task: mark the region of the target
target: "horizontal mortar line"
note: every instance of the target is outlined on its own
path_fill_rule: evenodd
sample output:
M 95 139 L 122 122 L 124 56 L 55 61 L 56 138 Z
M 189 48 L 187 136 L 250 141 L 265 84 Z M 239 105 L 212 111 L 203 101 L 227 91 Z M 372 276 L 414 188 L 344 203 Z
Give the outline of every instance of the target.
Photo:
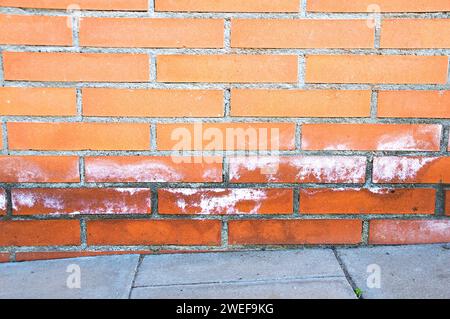
M 258 284 L 288 283 L 294 281 L 308 281 L 315 280 L 338 279 L 345 279 L 345 275 L 305 275 L 307 276 L 275 278 L 247 280 L 234 280 L 216 281 L 212 281 L 183 283 L 165 284 L 143 285 L 133 286 L 132 289 L 149 288 L 156 288 L 175 287 L 198 286 L 225 285 L 228 284 L 235 285 Z
M 234 83 L 186 82 L 178 82 L 180 83 L 170 82 L 88 82 L 90 81 L 78 82 L 44 81 L 30 81 L 4 80 L 2 85 L 6 87 L 50 87 L 73 88 L 106 88 L 129 89 L 203 89 L 207 90 L 246 89 L 284 89 L 288 90 L 309 89 L 327 89 L 370 90 L 450 90 L 450 84 L 393 84 L 359 83 L 306 83 L 304 86 L 297 83 Z
M 242 55 L 314 55 L 318 54 L 331 55 L 410 55 L 416 56 L 421 55 L 433 56 L 450 55 L 450 48 L 429 48 L 425 49 L 417 48 L 412 49 L 404 48 L 384 48 L 380 49 L 372 48 L 244 48 L 232 47 L 231 50 L 224 48 L 165 48 L 125 47 L 103 47 L 85 46 L 81 45 L 80 47 L 64 46 L 20 45 L 0 45 L 2 51 L 52 53 L 133 53 L 161 55 L 225 55 L 241 54 Z
M 248 13 L 240 12 L 189 12 L 173 11 L 167 12 L 159 11 L 155 12 L 141 11 L 100 10 L 77 10 L 72 13 L 64 9 L 50 9 L 28 8 L 6 7 L 0 7 L 0 13 L 9 14 L 40 15 L 60 16 L 75 15 L 82 17 L 125 17 L 148 18 L 241 18 L 269 18 L 312 19 L 328 19 L 359 18 L 363 19 L 372 16 L 373 12 L 357 12 L 353 13 L 341 12 L 318 12 L 306 11 L 306 15 L 302 17 L 302 12 L 253 12 Z M 394 13 L 384 12 L 378 13 L 380 16 L 388 18 L 446 18 L 450 17 L 450 13 L 444 11 L 440 12 L 402 12 Z

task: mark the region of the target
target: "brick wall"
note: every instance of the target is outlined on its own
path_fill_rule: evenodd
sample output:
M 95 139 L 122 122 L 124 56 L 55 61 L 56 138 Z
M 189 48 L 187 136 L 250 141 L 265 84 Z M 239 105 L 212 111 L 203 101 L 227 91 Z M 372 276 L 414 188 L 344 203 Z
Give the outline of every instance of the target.
M 0 0 L 0 262 L 138 252 L 145 253 L 292 247 L 298 245 L 349 245 L 404 244 L 450 242 L 450 155 L 449 151 L 450 97 L 449 65 L 450 47 L 450 0 L 152 0 Z

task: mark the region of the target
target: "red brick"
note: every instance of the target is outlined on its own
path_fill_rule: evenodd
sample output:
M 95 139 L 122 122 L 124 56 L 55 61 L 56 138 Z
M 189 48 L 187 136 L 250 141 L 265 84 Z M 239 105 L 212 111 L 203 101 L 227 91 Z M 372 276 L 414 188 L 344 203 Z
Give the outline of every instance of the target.
M 300 190 L 300 212 L 306 214 L 434 214 L 435 210 L 435 203 L 436 191 L 433 189 L 374 189 L 304 189 Z
M 417 244 L 440 243 L 450 242 L 450 220 L 446 219 L 447 220 L 374 220 L 370 222 L 369 237 L 369 244 L 381 244 L 385 245 L 398 244 Z
M 446 84 L 448 76 L 448 57 L 444 56 L 407 56 L 393 55 L 389 56 L 373 55 L 311 55 L 306 57 L 306 83 L 369 83 L 392 84 Z
M 175 89 L 167 90 L 163 89 L 141 90 L 100 88 L 87 88 L 83 90 L 83 115 L 88 116 L 129 117 L 222 117 L 224 113 L 223 92 L 219 90 L 179 90 Z
M 180 48 L 221 48 L 224 44 L 224 21 L 221 19 L 164 19 L 132 18 L 82 18 L 80 24 L 80 45 L 84 46 L 103 47 L 141 47 Z
M 61 16 L 48 16 L 26 15 L 6 15 L 0 14 L 0 44 L 23 45 L 44 45 L 67 46 L 72 45 L 72 31 L 70 22 L 70 18 Z
M 291 55 L 184 55 L 162 55 L 157 57 L 157 82 L 202 82 L 225 83 L 248 83 L 252 82 L 263 83 L 272 83 L 283 82 L 292 83 L 297 82 L 298 74 L 298 57 Z
M 361 220 L 234 220 L 229 222 L 229 243 L 232 245 L 267 245 L 290 244 L 357 244 L 361 242 L 362 224 Z
M 8 131 L 9 145 L 10 149 L 23 150 L 31 149 L 36 150 L 145 150 L 149 149 L 150 141 L 150 129 L 148 124 L 130 123 L 90 123 L 80 122 L 78 123 L 7 123 Z
M 87 157 L 85 160 L 85 177 L 87 182 L 191 182 L 222 182 L 222 157 L 171 157 L 167 156 L 163 157 L 133 156 L 120 156 L 118 157 Z
M 450 11 L 450 3 L 446 0 L 413 0 L 415 1 L 407 0 L 342 0 L 338 1 L 334 0 L 307 0 L 307 10 L 314 12 L 367 12 L 369 7 L 375 5 L 380 9 L 380 12 L 429 12 Z
M 48 81 L 77 82 L 85 81 L 90 82 L 149 82 L 149 68 L 150 70 L 148 54 L 117 54 L 95 53 L 27 52 L 3 52 L 3 56 L 4 76 L 5 80 L 42 81 Z
M 247 150 L 268 150 L 272 149 L 291 150 L 295 148 L 295 125 L 290 123 L 206 123 L 186 124 L 181 123 L 177 124 L 157 124 L 157 144 L 159 150 Z
M 289 189 L 246 189 L 242 188 L 236 189 L 186 189 L 159 189 L 158 196 L 159 203 L 158 208 L 160 214 L 177 214 L 232 215 L 255 214 L 293 214 L 293 191 Z
M 76 93 L 75 89 L 61 88 L 33 88 L 11 87 L 2 87 L 0 90 L 0 115 L 17 116 L 74 116 L 77 114 L 76 103 Z
M 304 124 L 302 127 L 302 148 L 305 150 L 352 150 L 405 151 L 438 151 L 440 148 L 440 140 L 442 127 L 438 125 L 414 124 Z
M 450 190 L 447 190 L 445 193 L 445 207 L 446 215 L 449 216 L 450 216 Z
M 366 157 L 335 156 L 337 157 L 318 156 L 244 156 L 242 157 L 231 157 L 229 160 L 229 169 L 230 181 L 234 183 L 364 183 L 366 170 Z
M 243 117 L 370 117 L 370 107 L 371 91 L 305 90 L 266 90 L 232 89 L 231 94 L 231 115 Z
M 79 221 L 75 220 L 28 220 L 24 221 L 0 221 L 0 246 L 59 246 L 80 245 L 80 226 Z
M 75 0 L 77 1 L 71 0 L 1 0 L 0 6 L 18 7 L 27 8 L 59 9 L 72 9 L 79 8 L 85 10 L 110 10 L 133 11 L 147 11 L 148 7 L 148 0 Z
M 0 263 L 5 263 L 10 261 L 10 257 L 9 253 L 0 253 Z
M 92 221 L 88 221 L 87 227 L 88 231 L 88 245 L 203 245 L 207 246 L 220 245 L 221 239 L 221 223 L 217 220 L 96 220 Z
M 43 189 L 12 189 L 12 195 L 13 215 L 41 215 L 46 214 L 50 215 L 103 214 L 111 215 L 124 214 L 151 214 L 151 193 L 149 189 L 135 188 L 117 188 L 113 189 L 101 188 L 45 188 Z
M 135 251 L 134 250 L 130 251 L 59 251 L 37 252 L 16 252 L 15 256 L 15 260 L 18 262 L 28 261 L 43 260 L 49 260 L 62 259 L 83 257 L 104 256 L 116 255 L 133 254 L 150 254 L 153 252 L 149 250 L 139 250 Z
M 61 182 L 74 183 L 80 181 L 80 176 L 78 158 L 70 156 L 0 156 L 0 182 L 7 183 L 56 183 Z
M 4 189 L 0 188 L 0 215 L 4 215 L 6 214 L 7 204 L 6 193 Z
M 309 19 L 305 20 L 281 19 L 233 19 L 231 31 L 231 46 L 237 48 L 374 48 L 374 29 L 368 28 L 366 20 L 338 20 L 334 19 L 330 20 L 320 19 L 315 20 Z
M 155 11 L 181 11 L 204 12 L 281 12 L 298 12 L 300 5 L 299 0 L 279 0 L 275 1 L 271 0 L 213 0 L 215 1 L 207 0 L 155 0 Z
M 450 157 L 421 157 L 417 156 L 409 157 L 402 157 L 393 156 L 389 157 L 378 157 L 374 158 L 373 167 L 373 181 L 377 183 L 450 183 Z
M 450 91 L 382 91 L 378 93 L 378 117 L 389 118 L 450 118 Z

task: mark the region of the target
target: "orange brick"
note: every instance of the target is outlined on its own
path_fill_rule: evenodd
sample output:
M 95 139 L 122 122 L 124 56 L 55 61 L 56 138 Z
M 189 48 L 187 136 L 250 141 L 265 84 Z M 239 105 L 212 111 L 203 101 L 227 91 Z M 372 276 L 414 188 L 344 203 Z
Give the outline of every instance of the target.
M 395 118 L 450 118 L 450 91 L 381 91 L 378 95 L 378 117 Z
M 181 123 L 177 124 L 157 124 L 157 144 L 159 150 L 203 150 L 207 151 L 232 150 L 268 150 L 272 149 L 289 150 L 295 149 L 295 125 L 290 123 L 204 123 L 186 124 Z
M 80 23 L 80 45 L 84 46 L 105 47 L 137 47 L 188 48 L 221 48 L 224 44 L 224 21 L 220 19 L 159 19 L 136 18 L 83 18 Z
M 109 215 L 128 214 L 151 214 L 151 193 L 149 189 L 135 188 L 117 188 L 113 189 L 101 188 L 58 188 L 60 189 L 50 188 L 36 189 L 32 189 L 13 189 L 11 193 L 12 198 L 13 212 L 14 215 L 53 215 L 80 214 L 84 215 L 93 214 L 105 214 Z
M 417 0 L 413 1 L 409 0 L 342 0 L 338 1 L 334 0 L 307 0 L 307 10 L 314 12 L 367 12 L 370 5 L 374 5 L 378 6 L 381 12 L 429 12 L 450 11 L 450 3 L 446 0 Z
M 159 189 L 158 194 L 159 204 L 158 208 L 160 214 L 179 214 L 230 215 L 257 214 L 293 214 L 293 191 L 289 189 L 246 189 L 242 188 L 234 189 L 220 189 L 216 188 L 212 189 Z
M 3 134 L 1 129 L 0 132 L 0 148 L 3 148 Z
M 77 1 L 71 0 L 2 0 L 0 4 L 1 7 L 15 7 L 32 8 L 55 9 L 66 9 L 74 5 L 84 10 L 112 10 L 135 11 L 147 11 L 148 7 L 148 0 L 75 0 Z
M 231 92 L 231 116 L 252 117 L 366 117 L 370 116 L 370 109 L 371 91 L 307 90 L 267 90 L 233 89 Z
M 20 15 L 4 15 L 0 14 L 0 44 L 23 45 L 50 45 L 67 46 L 72 45 L 72 31 L 70 23 L 70 18 L 66 17 L 54 16 Z
M 74 89 L 62 88 L 33 88 L 11 87 L 2 87 L 0 90 L 0 115 L 19 116 L 73 116 L 77 114 L 76 103 L 76 92 Z
M 174 157 L 122 156 L 120 157 L 87 157 L 85 160 L 85 177 L 88 182 L 222 182 L 222 157 Z
M 0 263 L 5 263 L 10 261 L 10 254 L 8 253 L 0 253 Z
M 434 214 L 435 210 L 435 203 L 436 191 L 432 189 L 347 189 L 304 189 L 300 190 L 300 213 L 309 214 Z
M 231 46 L 237 48 L 374 48 L 374 29 L 368 28 L 366 20 L 304 20 L 282 19 L 233 19 L 231 33 Z
M 101 88 L 87 88 L 83 90 L 83 112 L 85 116 L 133 117 L 222 117 L 224 114 L 223 92 L 219 90 L 166 90 L 162 89 L 144 90 L 117 89 Z
M 447 32 L 442 32 L 442 30 L 450 30 L 450 19 L 387 19 L 382 21 L 381 36 L 380 46 L 383 48 L 450 48 L 450 34 Z
M 373 181 L 377 183 L 450 183 L 450 157 L 420 157 L 416 156 L 412 157 L 400 157 L 393 156 L 389 157 L 378 157 L 374 158 L 373 167 Z
M 7 206 L 7 204 L 6 193 L 4 189 L 0 188 L 0 216 L 6 214 Z
M 361 220 L 234 220 L 229 222 L 229 243 L 232 245 L 266 245 L 289 244 L 357 244 L 361 242 L 362 224 Z
M 385 151 L 438 151 L 440 148 L 440 140 L 442 127 L 439 125 L 415 124 L 304 124 L 302 127 L 302 148 L 305 150 L 357 150 L 366 151 L 370 150 Z
M 66 53 L 54 52 L 50 53 L 38 52 L 3 52 L 4 76 L 5 80 L 44 81 L 53 81 L 74 82 L 79 81 L 102 82 L 145 82 L 149 81 L 149 57 L 145 54 L 116 54 L 94 53 Z
M 31 149 L 34 150 L 145 150 L 149 149 L 150 141 L 150 129 L 148 124 L 130 123 L 80 123 L 7 123 L 10 149 L 23 150 Z
M 80 178 L 78 158 L 70 156 L 0 156 L 0 182 L 7 183 L 64 183 L 62 182 L 72 183 L 79 182 Z
M 0 221 L 0 246 L 59 246 L 80 245 L 80 223 L 76 220 L 27 220 L 25 221 Z
M 153 252 L 149 250 L 134 250 L 132 251 L 56 251 L 34 252 L 16 252 L 15 257 L 16 262 L 28 261 L 43 260 L 49 260 L 62 259 L 83 257 L 102 256 L 118 255 L 131 254 L 150 254 Z
M 369 244 L 382 244 L 386 245 L 395 244 L 416 244 L 439 243 L 443 243 L 450 242 L 450 220 L 373 220 L 370 222 L 369 237 Z
M 306 82 L 311 83 L 369 83 L 392 84 L 445 84 L 447 81 L 448 69 L 448 57 L 444 56 L 414 56 L 348 55 L 312 55 L 306 57 Z
M 446 215 L 449 216 L 450 216 L 450 192 L 448 189 L 445 193 L 445 207 Z
M 229 158 L 229 169 L 230 181 L 234 183 L 364 183 L 366 170 L 366 157 L 337 156 L 333 157 L 321 156 L 243 156 Z
M 298 56 L 270 55 L 165 55 L 157 57 L 157 78 L 158 82 L 204 82 L 245 83 L 250 82 L 267 83 L 286 82 L 291 83 L 297 81 L 298 71 Z
M 94 220 L 87 223 L 87 236 L 89 245 L 202 245 L 209 246 L 220 245 L 221 239 L 221 223 L 217 220 Z
M 300 5 L 299 0 L 280 0 L 276 1 L 270 0 L 247 0 L 243 1 L 239 0 L 217 0 L 213 1 L 209 0 L 155 0 L 155 11 L 181 11 L 204 12 L 298 12 Z

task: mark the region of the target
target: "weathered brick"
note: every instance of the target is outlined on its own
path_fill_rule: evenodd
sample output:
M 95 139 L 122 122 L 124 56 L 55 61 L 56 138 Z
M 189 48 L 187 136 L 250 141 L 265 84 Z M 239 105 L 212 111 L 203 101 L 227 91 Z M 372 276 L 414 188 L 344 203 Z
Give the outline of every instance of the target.
M 7 204 L 6 193 L 4 189 L 0 188 L 0 216 L 6 214 L 7 206 Z
M 435 210 L 435 203 L 436 191 L 432 189 L 349 189 L 342 188 L 338 189 L 300 189 L 300 213 L 309 214 L 434 214 Z
M 217 188 L 211 189 L 184 189 L 179 188 L 175 189 L 159 189 L 158 194 L 159 204 L 158 209 L 160 214 L 178 214 L 231 215 L 254 214 L 293 214 L 293 191 L 289 189 L 247 189 L 243 188 L 235 189 L 221 189 Z
M 10 254 L 8 253 L 0 253 L 0 263 L 4 263 L 9 262 L 10 258 Z
M 239 0 L 217 0 L 213 1 L 207 0 L 155 0 L 155 11 L 181 11 L 204 12 L 298 12 L 300 3 L 299 0 L 280 0 L 276 1 L 270 0 L 247 0 L 243 1 Z
M 376 7 L 382 12 L 429 12 L 450 11 L 450 3 L 446 0 L 417 0 L 413 1 L 407 0 L 342 0 L 338 1 L 334 0 L 307 0 L 307 10 L 314 12 L 368 12 L 371 7 L 370 13 Z
M 147 11 L 148 7 L 148 0 L 75 0 L 77 1 L 71 0 L 1 0 L 0 6 L 31 8 L 56 9 L 71 9 L 79 8 L 85 10 L 110 10 L 133 11 Z
M 151 213 L 151 193 L 149 189 L 135 188 L 117 188 L 113 189 L 101 188 L 91 189 L 93 188 L 50 188 L 34 189 L 12 189 L 12 195 L 13 215 L 46 215 L 105 214 L 109 215 L 126 214 L 147 214 Z

